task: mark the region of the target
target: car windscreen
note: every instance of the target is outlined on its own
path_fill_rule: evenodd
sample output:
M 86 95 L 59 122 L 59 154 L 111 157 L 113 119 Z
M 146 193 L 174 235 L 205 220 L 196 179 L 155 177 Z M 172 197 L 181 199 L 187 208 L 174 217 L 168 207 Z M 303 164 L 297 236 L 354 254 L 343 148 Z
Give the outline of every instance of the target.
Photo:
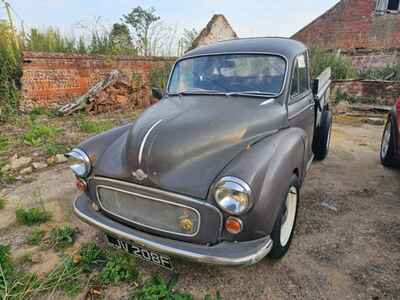
M 223 55 L 213 55 L 196 57 L 184 59 L 180 61 L 176 64 L 172 74 L 168 90 L 169 94 L 179 93 L 185 91 L 205 91 L 227 93 L 259 93 L 275 95 L 280 93 L 283 87 L 286 70 L 286 62 L 282 57 L 274 55 L 258 54 L 227 54 Z

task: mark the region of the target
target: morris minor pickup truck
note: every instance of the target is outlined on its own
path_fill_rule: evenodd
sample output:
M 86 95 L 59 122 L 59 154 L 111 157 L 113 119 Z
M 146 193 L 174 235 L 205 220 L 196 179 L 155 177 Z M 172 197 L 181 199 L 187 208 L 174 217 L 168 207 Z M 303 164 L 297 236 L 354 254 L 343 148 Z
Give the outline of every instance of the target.
M 204 263 L 233 266 L 254 264 L 267 256 L 278 259 L 287 253 L 293 237 L 300 200 L 300 191 L 307 173 L 314 159 L 323 160 L 329 151 L 332 117 L 329 107 L 330 69 L 311 81 L 309 49 L 301 42 L 283 38 L 252 38 L 225 41 L 194 49 L 178 59 L 172 69 L 165 91 L 153 90 L 153 96 L 160 100 L 142 113 L 135 122 L 103 133 L 85 141 L 66 155 L 71 161 L 71 168 L 77 178 L 77 186 L 83 191 L 74 203 L 74 210 L 78 217 L 104 232 L 108 243 L 168 269 L 172 268 L 172 257 L 180 257 Z

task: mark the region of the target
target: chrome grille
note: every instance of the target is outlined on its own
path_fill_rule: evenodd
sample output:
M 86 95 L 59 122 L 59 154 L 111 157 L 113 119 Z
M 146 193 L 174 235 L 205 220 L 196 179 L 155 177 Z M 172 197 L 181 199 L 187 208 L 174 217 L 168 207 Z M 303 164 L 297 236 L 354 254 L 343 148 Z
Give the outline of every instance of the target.
M 130 192 L 107 186 L 98 185 L 97 188 L 97 195 L 101 208 L 110 214 L 127 221 L 145 227 L 160 231 L 189 237 L 194 236 L 199 232 L 200 224 L 200 214 L 196 209 L 183 205 L 134 192 Z

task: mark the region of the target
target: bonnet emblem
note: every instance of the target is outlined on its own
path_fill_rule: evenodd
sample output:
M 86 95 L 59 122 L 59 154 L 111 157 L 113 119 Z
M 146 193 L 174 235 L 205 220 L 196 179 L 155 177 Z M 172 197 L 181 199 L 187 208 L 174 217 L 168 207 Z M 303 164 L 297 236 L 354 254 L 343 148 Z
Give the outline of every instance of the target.
M 148 176 L 143 170 L 139 169 L 137 170 L 133 172 L 132 171 L 132 175 L 136 180 L 141 181 L 142 181 L 148 177 Z

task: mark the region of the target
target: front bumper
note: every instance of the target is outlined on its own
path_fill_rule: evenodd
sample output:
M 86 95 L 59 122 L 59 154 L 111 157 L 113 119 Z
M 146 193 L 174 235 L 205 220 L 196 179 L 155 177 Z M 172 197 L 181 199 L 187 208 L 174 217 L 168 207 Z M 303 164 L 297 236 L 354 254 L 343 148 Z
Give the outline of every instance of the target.
M 95 226 L 109 234 L 125 240 L 131 241 L 143 247 L 159 252 L 188 259 L 193 261 L 210 264 L 232 266 L 255 264 L 263 258 L 270 252 L 273 243 L 270 237 L 266 237 L 252 241 L 235 243 L 229 242 L 222 242 L 213 246 L 200 245 L 159 237 L 137 230 L 115 221 L 94 210 L 91 205 L 91 201 L 86 194 L 82 194 L 74 201 L 74 212 L 80 219 L 89 224 Z

